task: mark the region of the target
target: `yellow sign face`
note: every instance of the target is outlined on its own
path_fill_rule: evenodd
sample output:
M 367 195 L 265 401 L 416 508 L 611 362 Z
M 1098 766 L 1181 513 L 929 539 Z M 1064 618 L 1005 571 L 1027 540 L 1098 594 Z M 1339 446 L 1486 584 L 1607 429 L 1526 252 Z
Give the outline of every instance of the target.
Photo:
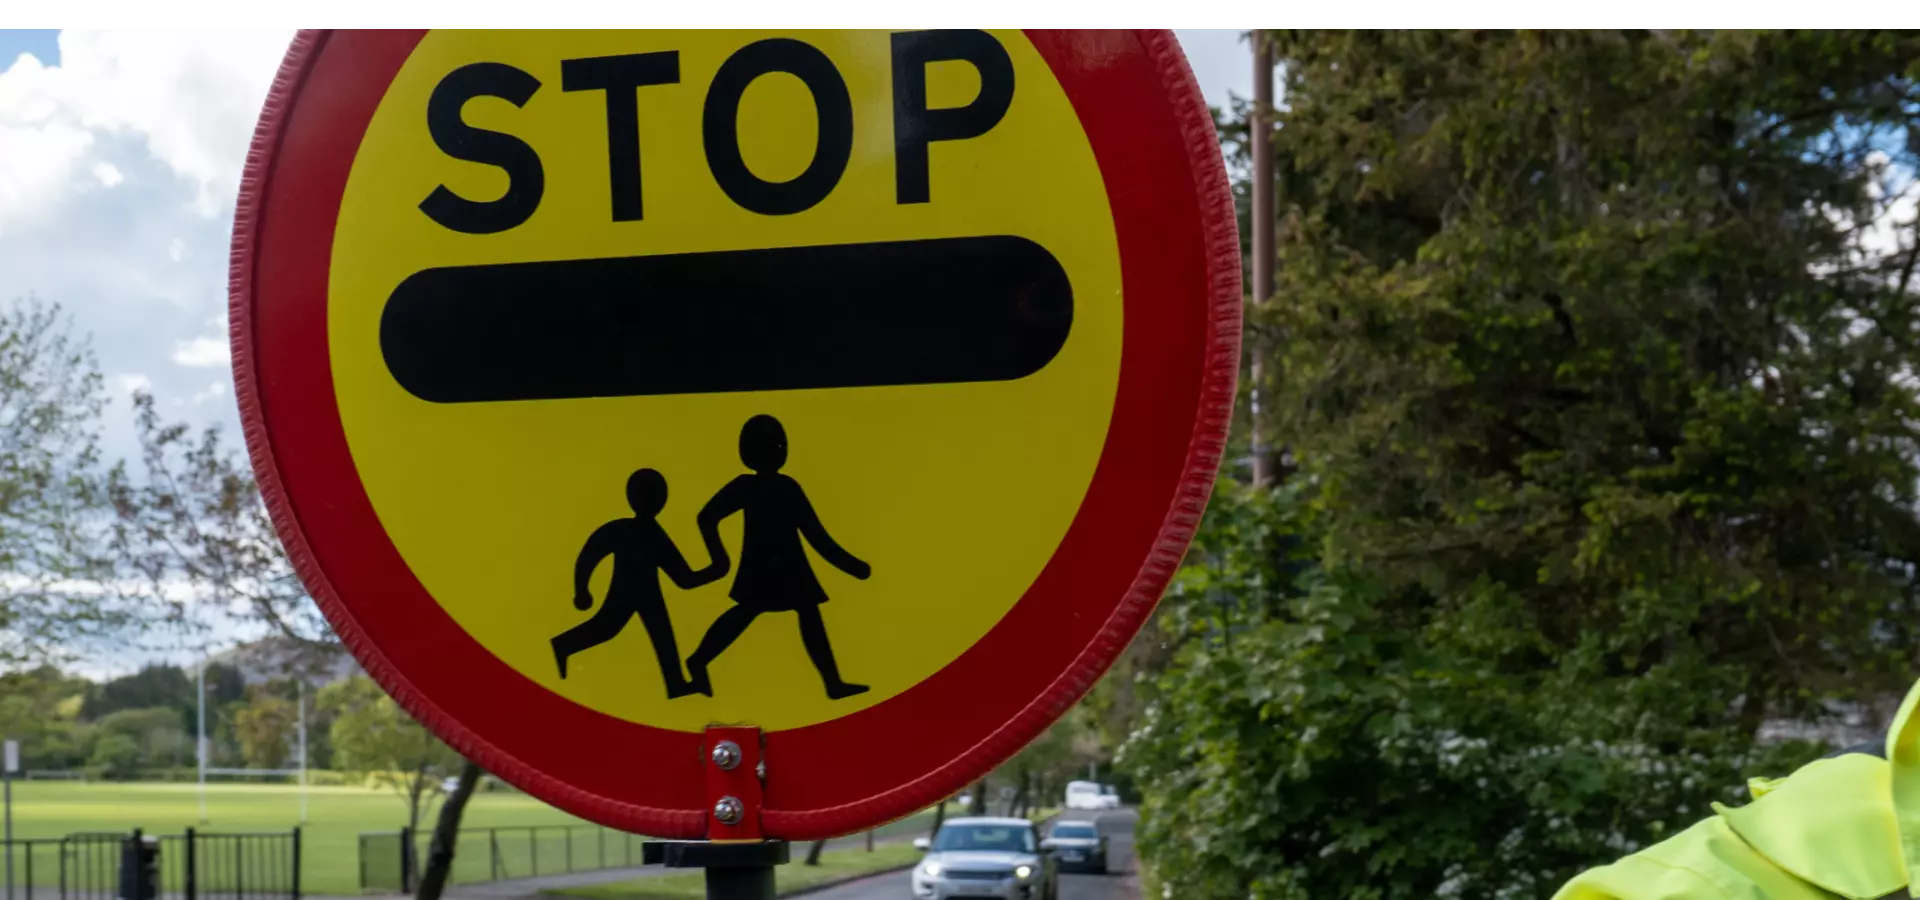
M 1109 199 L 1085 132 L 1050 69 L 1020 32 L 964 33 L 921 48 L 887 32 L 431 32 L 412 53 L 380 103 L 354 159 L 334 236 L 327 324 L 334 389 L 353 461 L 383 527 L 418 581 L 462 628 L 505 664 L 570 701 L 619 719 L 682 732 L 734 721 L 779 731 L 825 722 L 887 700 L 946 667 L 994 627 L 1041 573 L 1081 504 L 1106 438 L 1120 368 L 1122 284 Z

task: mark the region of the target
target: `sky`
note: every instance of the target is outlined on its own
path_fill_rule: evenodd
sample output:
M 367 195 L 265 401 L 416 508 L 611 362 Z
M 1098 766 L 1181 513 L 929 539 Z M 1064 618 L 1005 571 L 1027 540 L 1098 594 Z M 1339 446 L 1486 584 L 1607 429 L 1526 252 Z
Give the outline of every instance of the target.
M 102 441 L 108 458 L 137 458 L 128 394 L 137 389 L 151 390 L 168 418 L 196 425 L 220 424 L 238 451 L 239 431 L 231 380 L 225 318 L 229 237 L 238 182 L 256 117 L 292 32 L 91 32 L 0 29 L 0 257 L 0 302 L 28 296 L 62 305 L 78 331 L 88 333 L 111 395 Z M 1208 102 L 1226 106 L 1231 94 L 1250 94 L 1250 58 L 1238 31 L 1178 31 Z M 138 662 L 131 658 L 93 661 L 95 672 L 129 668 Z

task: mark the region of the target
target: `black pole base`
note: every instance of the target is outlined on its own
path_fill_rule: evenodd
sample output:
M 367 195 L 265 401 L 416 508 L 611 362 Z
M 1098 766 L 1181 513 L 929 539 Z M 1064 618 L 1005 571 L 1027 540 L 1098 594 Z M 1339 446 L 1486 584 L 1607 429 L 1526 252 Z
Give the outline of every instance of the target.
M 705 868 L 706 893 L 708 900 L 772 900 L 776 897 L 775 876 L 773 866 L 741 868 Z
M 643 843 L 643 864 L 660 864 L 672 868 L 703 868 L 705 873 L 708 900 L 775 900 L 774 867 L 790 861 L 790 845 L 785 841 L 740 842 L 650 841 Z

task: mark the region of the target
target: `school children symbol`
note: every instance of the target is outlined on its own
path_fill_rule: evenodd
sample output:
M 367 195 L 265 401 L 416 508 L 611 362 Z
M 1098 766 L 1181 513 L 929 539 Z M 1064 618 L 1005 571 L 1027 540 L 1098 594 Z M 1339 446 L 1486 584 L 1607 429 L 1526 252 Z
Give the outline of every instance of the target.
M 590 535 L 574 566 L 574 606 L 584 612 L 593 606 L 588 580 L 600 561 L 613 556 L 613 578 L 596 614 L 551 640 L 560 678 L 566 678 L 572 656 L 616 638 L 635 616 L 641 620 L 659 664 L 668 699 L 696 694 L 714 696 L 709 667 L 760 615 L 781 612 L 796 612 L 800 639 L 831 700 L 867 693 L 869 686 L 842 679 L 819 607 L 829 599 L 806 555 L 802 540 L 836 568 L 862 581 L 872 573 L 869 565 L 840 546 L 827 531 L 798 481 L 780 471 L 788 459 L 787 437 L 781 423 L 771 415 L 756 415 L 744 423 L 739 438 L 739 458 L 750 471 L 731 480 L 708 501 L 696 518 L 710 561 L 706 568 L 694 571 L 656 518 L 666 505 L 668 485 L 664 475 L 652 469 L 639 469 L 627 479 L 627 500 L 635 516 L 606 523 Z M 663 575 L 685 591 L 725 578 L 733 563 L 719 532 L 720 522 L 737 513 L 744 517 L 740 564 L 728 594 L 736 605 L 713 622 L 683 668 L 659 576 Z

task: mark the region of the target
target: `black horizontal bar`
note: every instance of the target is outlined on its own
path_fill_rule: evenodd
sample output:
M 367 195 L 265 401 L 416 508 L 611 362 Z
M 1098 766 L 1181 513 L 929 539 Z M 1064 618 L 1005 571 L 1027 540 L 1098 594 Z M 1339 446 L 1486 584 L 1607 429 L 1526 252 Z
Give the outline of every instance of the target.
M 1071 329 L 1074 297 L 1066 272 L 1047 250 L 1023 237 L 975 237 L 438 268 L 417 272 L 395 289 L 383 312 L 380 338 L 386 365 L 402 387 L 421 399 L 442 403 L 859 387 L 1014 380 L 1039 371 L 1057 355 Z
M 750 842 L 662 841 L 647 841 L 642 844 L 644 865 L 661 865 L 668 868 L 741 868 L 786 865 L 790 860 L 790 843 L 778 840 Z

